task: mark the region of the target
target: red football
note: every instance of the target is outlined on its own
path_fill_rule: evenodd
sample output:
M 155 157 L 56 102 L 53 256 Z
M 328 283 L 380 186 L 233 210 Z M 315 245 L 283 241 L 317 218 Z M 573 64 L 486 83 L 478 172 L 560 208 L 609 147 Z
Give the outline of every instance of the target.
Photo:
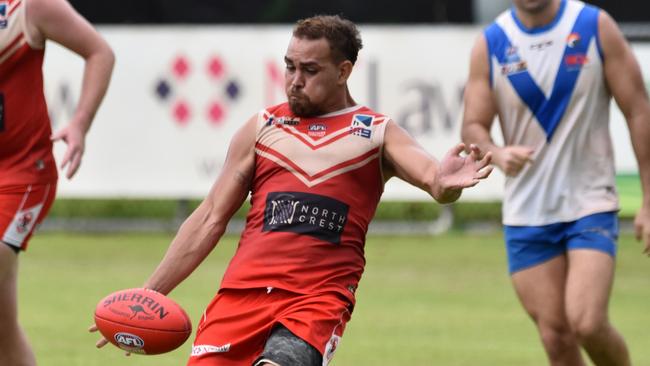
M 142 288 L 135 288 L 114 292 L 102 299 L 96 306 L 94 317 L 97 328 L 105 338 L 118 347 L 132 353 L 152 355 L 172 351 L 184 343 L 191 333 L 191 322 L 187 314 L 179 305 L 169 298 L 158 292 Z

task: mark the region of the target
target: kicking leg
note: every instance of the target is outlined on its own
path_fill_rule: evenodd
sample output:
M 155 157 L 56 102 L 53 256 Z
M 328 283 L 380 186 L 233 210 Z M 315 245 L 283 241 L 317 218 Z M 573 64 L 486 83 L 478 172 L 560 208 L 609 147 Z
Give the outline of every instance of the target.
M 323 363 L 323 358 L 319 351 L 302 339 L 298 337 L 281 324 L 277 324 L 274 328 L 269 338 L 266 343 L 262 356 L 254 364 L 254 366 L 289 366 L 293 365 L 310 366 L 321 366 Z

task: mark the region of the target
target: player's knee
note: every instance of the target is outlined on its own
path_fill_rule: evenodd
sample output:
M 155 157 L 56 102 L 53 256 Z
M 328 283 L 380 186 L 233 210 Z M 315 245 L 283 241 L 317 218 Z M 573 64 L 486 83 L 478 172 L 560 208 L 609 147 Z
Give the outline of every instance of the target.
M 576 346 L 576 339 L 568 324 L 547 324 L 545 325 L 539 325 L 541 339 L 550 358 L 553 359 L 565 353 L 567 349 L 571 348 Z
M 322 356 L 315 348 L 305 341 L 295 335 L 281 324 L 279 324 L 273 330 L 265 346 L 263 353 L 254 365 L 283 366 L 301 365 L 302 366 L 315 366 L 322 365 Z
M 577 317 L 570 319 L 571 328 L 573 332 L 579 340 L 584 341 L 592 339 L 599 336 L 604 330 L 607 327 L 608 323 L 605 316 L 597 315 L 585 315 Z

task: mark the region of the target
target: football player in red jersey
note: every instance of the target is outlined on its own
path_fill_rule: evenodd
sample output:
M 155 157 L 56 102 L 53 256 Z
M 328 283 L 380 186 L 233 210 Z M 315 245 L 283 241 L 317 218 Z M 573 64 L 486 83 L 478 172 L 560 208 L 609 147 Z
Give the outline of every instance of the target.
M 63 168 L 67 167 L 66 176 L 71 179 L 79 167 L 84 150 L 84 139 L 108 85 L 115 57 L 108 45 L 86 20 L 81 17 L 65 0 L 0 0 L 0 243 L 0 324 L 3 334 L 0 338 L 0 365 L 35 365 L 35 358 L 17 319 L 17 305 L 16 284 L 18 252 L 24 250 L 35 227 L 45 216 L 53 201 L 56 189 L 57 171 L 52 153 L 52 140 L 63 140 L 68 144 L 62 163 Z M 46 40 L 53 40 L 83 57 L 85 64 L 82 92 L 72 121 L 52 136 L 43 90 L 42 65 Z
M 490 174 L 490 154 L 479 160 L 480 151 L 472 145 L 468 157 L 459 156 L 465 145 L 458 144 L 439 162 L 418 145 L 415 140 L 389 118 L 355 102 L 348 91 L 347 82 L 361 46 L 361 40 L 355 24 L 336 16 L 318 16 L 297 21 L 285 58 L 286 103 L 267 108 L 251 118 L 234 136 L 222 171 L 208 196 L 183 224 L 159 266 L 143 287 L 167 294 L 192 272 L 213 249 L 225 231 L 228 222 L 250 193 L 252 206 L 238 248 L 223 278 L 220 289 L 201 319 L 188 365 L 248 366 L 253 365 L 298 365 L 307 366 L 328 364 L 336 350 L 355 303 L 355 292 L 365 264 L 363 251 L 368 225 L 374 214 L 386 180 L 396 176 L 426 191 L 438 202 L 449 203 L 459 198 L 463 189 L 473 186 Z M 107 340 L 101 339 L 96 346 L 102 347 Z

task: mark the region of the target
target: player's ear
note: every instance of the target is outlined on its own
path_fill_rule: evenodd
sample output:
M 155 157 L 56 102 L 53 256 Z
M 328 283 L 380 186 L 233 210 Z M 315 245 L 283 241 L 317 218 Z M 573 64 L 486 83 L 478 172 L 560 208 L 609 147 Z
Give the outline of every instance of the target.
M 346 60 L 339 64 L 338 69 L 339 73 L 338 80 L 337 80 L 339 84 L 345 84 L 347 81 L 352 71 L 353 67 L 352 61 Z

